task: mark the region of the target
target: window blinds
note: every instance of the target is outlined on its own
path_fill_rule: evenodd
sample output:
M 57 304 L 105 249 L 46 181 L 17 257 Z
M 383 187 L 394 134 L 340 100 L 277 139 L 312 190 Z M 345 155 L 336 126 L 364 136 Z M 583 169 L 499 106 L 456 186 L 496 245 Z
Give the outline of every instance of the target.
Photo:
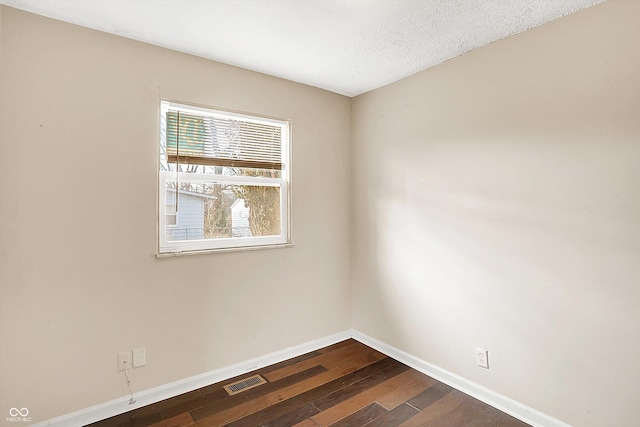
M 169 109 L 166 114 L 166 150 L 168 162 L 183 164 L 270 169 L 282 169 L 282 127 L 278 125 L 247 120 L 233 116 L 226 116 L 222 114 L 212 115 L 201 115 L 173 109 Z

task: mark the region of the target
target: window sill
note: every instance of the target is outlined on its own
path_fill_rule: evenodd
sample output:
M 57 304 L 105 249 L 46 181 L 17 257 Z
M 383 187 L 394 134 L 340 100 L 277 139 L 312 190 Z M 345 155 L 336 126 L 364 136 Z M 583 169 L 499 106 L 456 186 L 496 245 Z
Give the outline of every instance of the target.
M 271 249 L 292 248 L 296 245 L 290 243 L 283 243 L 285 244 L 279 244 L 258 246 L 254 246 L 227 248 L 186 251 L 182 252 L 162 253 L 155 253 L 155 259 L 161 259 L 185 256 L 201 255 L 221 253 L 254 251 Z

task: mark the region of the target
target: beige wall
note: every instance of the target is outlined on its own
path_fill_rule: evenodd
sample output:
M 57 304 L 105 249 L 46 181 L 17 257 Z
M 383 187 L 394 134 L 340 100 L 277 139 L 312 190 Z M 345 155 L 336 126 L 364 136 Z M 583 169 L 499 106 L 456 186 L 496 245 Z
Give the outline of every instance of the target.
M 121 373 L 116 372 L 116 353 L 146 345 L 147 366 L 132 372 L 134 390 L 143 390 L 347 330 L 350 324 L 349 168 L 350 100 L 339 95 L 2 7 L 0 85 L 0 218 L 1 344 L 0 419 L 3 423 L 10 407 L 28 407 L 35 422 L 117 398 L 128 393 Z M 156 260 L 157 129 L 160 97 L 290 119 L 293 127 L 292 228 L 294 248 L 184 257 Z
M 640 391 L 640 197 L 640 1 L 613 0 L 480 49 L 353 100 L 354 149 L 354 255 L 353 328 L 575 426 L 636 425 Z M 483 345 L 489 350 L 490 371 L 475 367 L 474 348 Z
M 115 372 L 116 353 L 144 344 L 149 365 L 132 372 L 135 390 L 143 390 L 354 327 L 362 332 L 576 426 L 633 425 L 637 420 L 640 338 L 640 98 L 639 3 L 632 0 L 610 1 L 483 48 L 353 100 L 353 113 L 349 99 L 301 85 L 0 7 L 0 417 L 12 406 L 28 407 L 35 422 L 128 394 L 121 374 Z M 157 112 L 160 97 L 292 119 L 293 123 L 293 248 L 155 260 Z M 478 345 L 489 349 L 491 370 L 475 368 L 473 350 Z M 261 307 L 237 316 L 239 307 Z

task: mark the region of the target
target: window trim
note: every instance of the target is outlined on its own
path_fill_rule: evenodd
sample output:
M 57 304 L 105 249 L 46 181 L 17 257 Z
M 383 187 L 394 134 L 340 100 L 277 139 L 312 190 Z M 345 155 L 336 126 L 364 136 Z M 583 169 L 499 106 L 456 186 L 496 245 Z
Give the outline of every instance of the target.
M 158 184 L 157 225 L 158 223 L 156 258 L 180 255 L 263 249 L 274 248 L 291 247 L 291 209 L 290 198 L 291 186 L 290 181 L 291 159 L 290 153 L 291 135 L 291 121 L 282 119 L 201 106 L 180 102 L 161 100 L 159 112 L 158 154 L 157 158 Z M 238 237 L 173 241 L 166 241 L 166 230 L 173 226 L 166 224 L 166 180 L 176 178 L 176 172 L 165 171 L 161 170 L 161 153 L 160 149 L 166 130 L 163 126 L 164 117 L 168 108 L 174 109 L 178 108 L 193 113 L 217 114 L 238 119 L 281 126 L 282 132 L 281 144 L 282 158 L 282 166 L 280 178 L 185 173 L 181 172 L 177 174 L 180 182 L 208 183 L 229 182 L 240 185 L 264 185 L 280 187 L 280 214 L 281 234 L 276 236 Z

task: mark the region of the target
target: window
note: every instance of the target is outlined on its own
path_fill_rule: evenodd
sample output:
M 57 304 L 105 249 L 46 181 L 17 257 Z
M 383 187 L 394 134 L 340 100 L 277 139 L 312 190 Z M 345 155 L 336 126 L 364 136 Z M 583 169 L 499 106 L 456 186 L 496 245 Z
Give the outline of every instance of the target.
M 161 107 L 159 178 L 159 253 L 174 253 L 229 248 L 254 247 L 289 243 L 289 215 L 288 192 L 289 158 L 289 122 L 285 121 L 192 106 L 163 101 Z

